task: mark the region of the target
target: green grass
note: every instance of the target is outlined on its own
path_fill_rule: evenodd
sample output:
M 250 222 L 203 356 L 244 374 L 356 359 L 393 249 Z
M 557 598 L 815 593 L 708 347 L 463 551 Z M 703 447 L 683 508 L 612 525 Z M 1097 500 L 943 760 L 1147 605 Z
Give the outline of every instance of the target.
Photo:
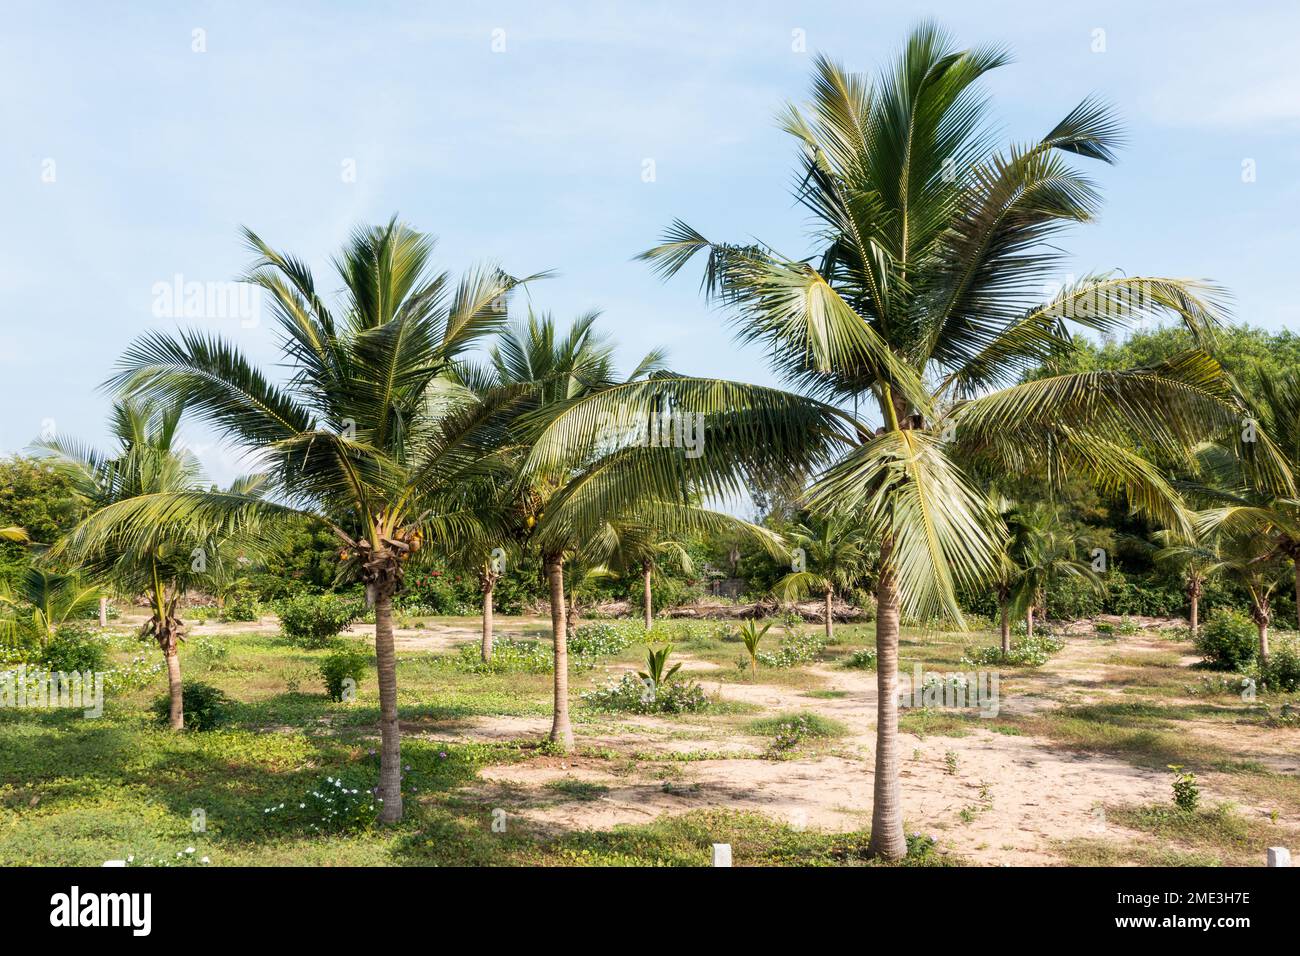
M 1194 858 L 1213 859 L 1217 865 L 1260 865 L 1265 859 L 1267 847 L 1283 837 L 1284 831 L 1265 819 L 1245 817 L 1230 804 L 1217 804 L 1192 811 L 1180 810 L 1172 806 L 1157 805 L 1130 807 L 1107 807 L 1107 818 L 1110 822 L 1151 835 L 1170 848 L 1187 852 Z
M 777 734 L 783 727 L 795 722 L 800 724 L 802 735 L 809 738 L 824 739 L 842 737 L 848 733 L 848 728 L 842 723 L 811 712 L 802 711 L 782 713 L 752 721 L 745 728 L 748 733 L 758 736 L 771 736 Z
M 579 780 L 570 777 L 551 781 L 545 784 L 546 788 L 568 799 L 582 801 L 590 801 L 598 799 L 611 791 L 607 785 L 592 782 Z
M 1054 842 L 1053 847 L 1067 863 L 1074 866 L 1097 867 L 1137 866 L 1152 867 L 1202 867 L 1223 865 L 1219 857 L 1211 853 L 1183 851 L 1163 846 L 1154 846 L 1129 840 L 1115 841 L 1098 838 L 1078 838 L 1070 840 Z
M 1132 651 L 1111 654 L 1105 659 L 1105 663 L 1112 666 L 1174 668 L 1179 667 L 1181 663 L 1181 655 L 1173 651 Z
M 712 843 L 730 843 L 735 866 L 818 866 L 877 865 L 866 856 L 869 834 L 863 830 L 839 835 L 795 828 L 756 813 L 722 810 L 699 810 L 680 815 L 662 817 L 649 824 L 617 827 L 608 832 L 572 833 L 552 844 L 521 854 L 516 863 L 553 863 L 574 866 L 709 866 Z M 942 866 L 960 863 L 958 858 L 932 851 L 906 858 L 901 865 L 920 866 Z

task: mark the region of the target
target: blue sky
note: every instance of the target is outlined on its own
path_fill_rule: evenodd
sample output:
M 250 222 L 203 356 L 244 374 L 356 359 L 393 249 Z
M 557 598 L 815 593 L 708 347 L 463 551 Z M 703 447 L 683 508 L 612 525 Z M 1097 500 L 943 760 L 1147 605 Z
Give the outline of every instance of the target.
M 760 237 L 790 255 L 804 255 L 803 216 L 789 197 L 795 150 L 771 119 L 782 101 L 804 97 L 813 52 L 824 51 L 854 69 L 876 71 L 921 16 L 937 18 L 964 44 L 1005 42 L 1017 58 L 987 83 L 1007 139 L 1039 137 L 1086 94 L 1100 93 L 1121 108 L 1131 140 L 1114 169 L 1090 164 L 1107 197 L 1100 220 L 1066 239 L 1078 274 L 1101 269 L 1215 279 L 1236 294 L 1236 318 L 1275 329 L 1300 324 L 1293 283 L 1300 159 L 1300 8 L 1293 3 L 1125 3 L 957 2 L 920 5 L 822 2 L 805 11 L 753 0 L 743 3 L 580 4 L 484 3 L 112 4 L 8 3 L 0 47 L 0 209 L 0 454 L 23 449 L 49 422 L 62 434 L 101 438 L 107 402 L 98 390 L 125 344 L 149 327 L 180 324 L 153 316 L 153 287 L 161 281 L 231 281 L 249 261 L 237 232 L 243 223 L 327 273 L 327 258 L 354 224 L 401 217 L 440 237 L 439 262 L 454 270 L 487 258 L 519 274 L 554 268 L 560 275 L 533 288 L 533 304 L 564 318 L 598 307 L 626 362 L 661 344 L 681 371 L 771 382 L 760 353 L 736 346 L 720 317 L 700 301 L 693 276 L 664 285 L 633 259 L 675 215 L 718 238 Z M 269 323 L 245 329 L 237 319 L 208 319 L 262 362 L 277 361 Z M 238 467 L 197 428 L 188 434 L 214 478 L 227 480 Z M 1256 181 L 1241 182 L 1246 159 L 1254 160 Z M 807 53 L 793 50 L 796 29 L 804 32 Z M 654 162 L 654 182 L 642 178 L 646 159 Z

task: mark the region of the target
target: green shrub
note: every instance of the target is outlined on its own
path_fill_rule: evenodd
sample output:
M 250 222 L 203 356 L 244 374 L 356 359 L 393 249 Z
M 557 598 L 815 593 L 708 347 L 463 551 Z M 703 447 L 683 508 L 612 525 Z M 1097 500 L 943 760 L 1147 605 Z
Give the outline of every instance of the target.
M 228 720 L 233 701 L 220 689 L 202 682 L 187 680 L 182 682 L 182 694 L 185 730 L 206 731 L 216 728 Z M 155 699 L 152 709 L 158 723 L 167 724 L 170 716 L 170 697 L 165 694 Z
M 375 822 L 378 804 L 383 800 L 375 795 L 374 788 L 358 775 L 354 774 L 347 780 L 329 776 L 303 794 L 296 800 L 287 800 L 263 809 L 263 813 L 267 823 L 289 832 L 326 834 L 359 832 L 368 828 Z
M 209 637 L 202 637 L 189 643 L 189 655 L 195 664 L 204 669 L 221 669 L 227 665 L 230 654 L 228 645 Z
M 331 700 L 342 702 L 347 681 L 351 680 L 354 687 L 358 686 L 368 670 L 372 656 L 368 648 L 347 644 L 334 650 L 319 663 L 319 670 Z
M 472 614 L 481 609 L 481 596 L 477 581 L 473 576 L 456 573 L 438 565 L 409 576 L 404 589 L 395 599 L 394 603 L 396 608 L 410 615 L 427 616 L 458 615 Z
M 73 672 L 102 671 L 106 669 L 106 657 L 103 643 L 86 628 L 76 625 L 64 625 L 59 627 L 44 651 L 42 663 L 51 671 Z
M 277 609 L 284 634 L 306 648 L 322 648 L 328 646 L 330 641 L 362 616 L 365 609 L 357 599 L 331 594 L 314 595 L 308 594 L 299 594 L 279 602 Z
M 1009 653 L 1004 654 L 999 644 L 968 650 L 962 660 L 963 664 L 977 666 L 995 666 L 1000 665 L 1034 667 L 1040 666 L 1064 647 L 1064 643 L 1041 631 L 1037 631 L 1033 638 L 1021 637 L 1013 642 Z
M 708 708 L 712 701 L 696 681 L 672 680 L 665 684 L 654 685 L 630 673 L 626 673 L 618 680 L 581 695 L 582 702 L 592 710 L 641 714 L 698 712 Z
M 852 653 L 842 662 L 841 666 L 848 669 L 873 670 L 877 667 L 877 651 L 873 648 L 865 648 Z
M 1190 772 L 1183 772 L 1182 765 L 1167 765 L 1174 775 L 1172 783 L 1173 801 L 1178 809 L 1185 812 L 1193 812 L 1199 803 L 1200 795 L 1195 774 Z
M 1259 683 L 1268 691 L 1288 693 L 1300 690 L 1300 655 L 1294 646 L 1282 645 L 1271 650 L 1268 661 L 1259 668 Z
M 825 646 L 825 641 L 822 636 L 811 634 L 801 629 L 791 629 L 782 640 L 779 647 L 774 653 L 758 652 L 756 656 L 759 664 L 766 667 L 779 668 L 787 668 L 814 662 Z
M 235 594 L 225 602 L 220 615 L 222 620 L 228 622 L 253 622 L 258 620 L 260 615 L 260 605 L 255 594 L 250 591 L 242 591 Z
M 533 674 L 550 673 L 553 669 L 553 651 L 548 644 L 535 640 L 519 640 L 504 638 L 494 641 L 491 660 L 485 662 L 481 658 L 481 646 L 476 643 L 462 644 L 454 655 L 444 655 L 434 658 L 435 664 L 448 665 L 461 672 L 479 674 L 528 673 Z
M 769 751 L 769 756 L 779 756 L 789 753 L 808 739 L 822 739 L 843 736 L 847 731 L 843 724 L 810 712 L 798 712 L 778 715 L 753 721 L 748 728 L 750 733 L 773 736 Z
M 1230 608 L 1217 608 L 1210 616 L 1207 622 L 1200 630 L 1196 643 L 1197 650 L 1203 655 L 1206 666 L 1221 670 L 1240 670 L 1256 658 L 1258 631 L 1251 617 L 1244 613 Z
M 620 653 L 632 643 L 634 631 L 643 632 L 645 627 L 638 625 L 633 629 L 625 623 L 605 622 L 586 623 L 579 627 L 568 641 L 568 650 L 575 655 L 589 657 L 611 656 Z

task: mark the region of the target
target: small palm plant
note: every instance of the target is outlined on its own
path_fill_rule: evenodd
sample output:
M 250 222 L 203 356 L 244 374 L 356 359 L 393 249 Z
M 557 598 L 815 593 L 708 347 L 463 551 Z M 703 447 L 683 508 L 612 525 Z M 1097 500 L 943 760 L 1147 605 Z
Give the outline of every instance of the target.
M 659 648 L 651 647 L 647 649 L 646 670 L 638 672 L 638 676 L 646 683 L 651 694 L 657 694 L 658 690 L 668 684 L 682 667 L 682 663 L 678 662 L 668 668 L 668 659 L 675 645 L 667 644 Z
M 740 632 L 743 643 L 750 657 L 752 675 L 757 676 L 757 655 L 760 643 L 762 639 L 772 627 L 771 621 L 759 628 L 755 620 L 747 620 L 742 624 Z

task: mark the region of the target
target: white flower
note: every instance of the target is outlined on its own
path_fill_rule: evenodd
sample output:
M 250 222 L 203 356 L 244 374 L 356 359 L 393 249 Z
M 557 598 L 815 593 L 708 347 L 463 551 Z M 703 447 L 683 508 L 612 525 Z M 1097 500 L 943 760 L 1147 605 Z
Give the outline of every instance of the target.
M 193 847 L 187 847 L 184 853 L 191 854 L 195 853 L 195 848 Z
M 210 858 L 207 856 L 205 856 L 201 858 L 200 862 L 204 864 L 206 864 L 210 863 Z

